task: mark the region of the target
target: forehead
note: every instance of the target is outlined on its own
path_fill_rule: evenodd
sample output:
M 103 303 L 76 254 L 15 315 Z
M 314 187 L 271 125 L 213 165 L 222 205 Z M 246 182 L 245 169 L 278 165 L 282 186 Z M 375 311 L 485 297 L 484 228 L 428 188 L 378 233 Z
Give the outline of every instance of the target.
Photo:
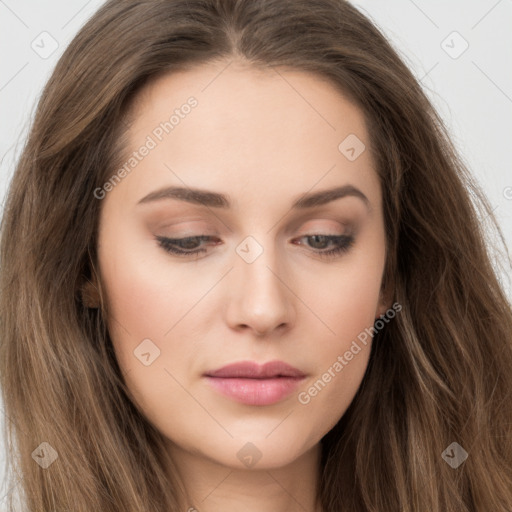
M 130 111 L 129 152 L 134 151 L 151 137 L 156 147 L 139 163 L 129 179 L 131 192 L 150 190 L 147 185 L 148 179 L 159 184 L 174 184 L 215 189 L 236 188 L 252 189 L 260 199 L 264 193 L 270 194 L 269 186 L 290 191 L 290 197 L 315 187 L 320 188 L 347 183 L 366 187 L 376 199 L 378 185 L 364 116 L 361 110 L 330 82 L 314 73 L 278 68 L 263 69 L 226 61 L 205 64 L 186 70 L 163 75 L 146 86 L 137 95 Z M 192 97 L 196 106 L 183 108 Z M 356 151 L 356 160 L 350 151 L 353 147 Z
M 363 138 L 367 138 L 364 116 L 356 104 L 324 77 L 309 72 L 279 68 L 257 68 L 244 63 L 220 61 L 203 64 L 184 71 L 178 71 L 166 74 L 152 81 L 139 92 L 130 110 L 133 136 L 143 129 L 146 133 L 156 123 L 161 122 L 193 96 L 197 99 L 200 108 L 194 109 L 194 117 L 204 129 L 214 128 L 221 138 L 222 132 L 235 128 L 241 137 L 256 129 L 274 139 L 281 133 L 280 139 L 287 140 L 286 134 L 309 136 L 316 134 L 318 138 L 335 134 L 334 141 L 347 129 L 355 130 Z M 308 121 L 297 125 L 295 121 Z M 180 129 L 172 134 L 179 135 Z

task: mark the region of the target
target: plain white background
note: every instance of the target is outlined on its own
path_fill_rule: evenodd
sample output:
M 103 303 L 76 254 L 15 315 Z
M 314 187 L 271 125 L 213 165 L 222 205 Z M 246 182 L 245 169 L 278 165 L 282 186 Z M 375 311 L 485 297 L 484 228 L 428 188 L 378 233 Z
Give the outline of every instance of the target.
M 512 248 L 512 66 L 512 0 L 352 0 L 355 4 L 381 28 L 420 81 L 427 94 L 447 124 L 456 146 L 487 195 L 503 230 L 510 252 Z M 3 207 L 4 197 L 41 91 L 62 52 L 83 24 L 103 2 L 103 0 L 22 0 L 0 0 L 0 212 Z M 0 510 L 4 510 L 4 496 L 12 490 L 2 485 L 0 493 Z M 511 296 L 510 269 L 502 277 L 507 291 Z M 5 459 L 2 441 L 0 448 L 1 465 Z M 7 421 L 1 408 L 0 422 Z

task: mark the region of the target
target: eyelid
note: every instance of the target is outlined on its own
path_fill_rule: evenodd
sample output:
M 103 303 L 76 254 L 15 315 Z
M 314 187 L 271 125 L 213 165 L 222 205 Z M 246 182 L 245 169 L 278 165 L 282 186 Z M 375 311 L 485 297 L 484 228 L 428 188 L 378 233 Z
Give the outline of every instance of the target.
M 307 229 L 303 228 L 296 230 L 289 229 L 286 238 L 287 242 L 307 236 L 319 235 L 326 236 L 352 236 L 357 234 L 354 223 L 335 221 L 328 219 L 333 226 L 329 228 L 321 225 L 321 220 L 314 221 Z M 168 233 L 160 231 L 161 238 L 176 239 L 193 238 L 210 237 L 213 239 L 221 239 L 225 237 L 216 229 L 210 230 L 205 227 L 197 227 L 199 228 L 180 230 L 176 232 Z M 231 229 L 229 236 L 233 235 Z
M 328 250 L 308 250 L 306 254 L 311 254 L 312 257 L 317 258 L 331 260 L 341 256 L 350 251 L 356 240 L 356 237 L 352 235 L 332 235 L 317 233 L 296 237 L 291 241 L 319 237 L 327 239 L 328 243 L 332 243 L 336 240 L 341 243 Z M 208 253 L 208 249 L 201 245 L 194 249 L 188 250 L 185 248 L 176 247 L 176 244 L 184 241 L 193 240 L 201 242 L 207 242 L 214 238 L 207 235 L 200 235 L 196 236 L 179 238 L 170 238 L 159 236 L 156 237 L 158 244 L 167 252 L 173 256 L 187 260 L 192 261 L 200 258 L 199 254 Z M 213 245 L 219 245 L 218 242 Z M 297 245 L 305 245 L 301 243 Z
M 313 224 L 306 227 L 299 229 L 290 237 L 293 238 L 305 236 L 316 235 L 320 234 L 328 236 L 350 236 L 355 234 L 355 226 L 353 223 L 341 222 L 333 222 L 331 226 L 328 227 L 324 225 Z

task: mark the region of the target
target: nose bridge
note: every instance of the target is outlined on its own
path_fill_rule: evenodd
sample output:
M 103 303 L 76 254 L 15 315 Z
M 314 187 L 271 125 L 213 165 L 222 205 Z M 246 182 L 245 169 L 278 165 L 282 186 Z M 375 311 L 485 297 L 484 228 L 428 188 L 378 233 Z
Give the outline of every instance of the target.
M 237 261 L 237 265 L 243 282 L 248 286 L 255 290 L 260 290 L 267 293 L 274 292 L 274 288 L 281 286 L 274 273 L 279 264 L 276 258 L 277 251 L 270 236 L 266 236 L 263 240 L 260 234 L 257 240 L 253 235 L 249 235 L 237 246 L 236 251 L 241 261 Z
M 235 268 L 231 278 L 232 293 L 231 298 L 232 302 L 229 308 L 229 321 L 233 326 L 244 325 L 251 327 L 260 334 L 292 321 L 292 307 L 289 294 L 285 285 L 286 278 L 279 269 L 283 268 L 278 259 L 279 253 L 274 246 L 273 234 L 258 235 L 249 235 L 240 242 L 236 248 Z

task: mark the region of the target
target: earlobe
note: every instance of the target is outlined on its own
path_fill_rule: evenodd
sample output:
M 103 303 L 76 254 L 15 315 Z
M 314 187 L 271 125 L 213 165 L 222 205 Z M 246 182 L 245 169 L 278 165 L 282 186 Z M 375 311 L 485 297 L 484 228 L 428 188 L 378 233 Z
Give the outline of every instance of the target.
M 380 300 L 379 305 L 377 312 L 377 315 L 375 319 L 382 317 L 391 306 L 387 301 L 381 301 Z
M 377 312 L 376 320 L 385 314 L 387 310 L 388 310 L 392 307 L 393 297 L 393 290 L 389 287 L 381 289 L 379 300 L 379 304 Z
M 84 306 L 88 308 L 93 309 L 99 308 L 100 301 L 99 298 L 99 293 L 97 288 L 94 283 L 87 280 L 82 286 L 80 290 L 82 302 Z

